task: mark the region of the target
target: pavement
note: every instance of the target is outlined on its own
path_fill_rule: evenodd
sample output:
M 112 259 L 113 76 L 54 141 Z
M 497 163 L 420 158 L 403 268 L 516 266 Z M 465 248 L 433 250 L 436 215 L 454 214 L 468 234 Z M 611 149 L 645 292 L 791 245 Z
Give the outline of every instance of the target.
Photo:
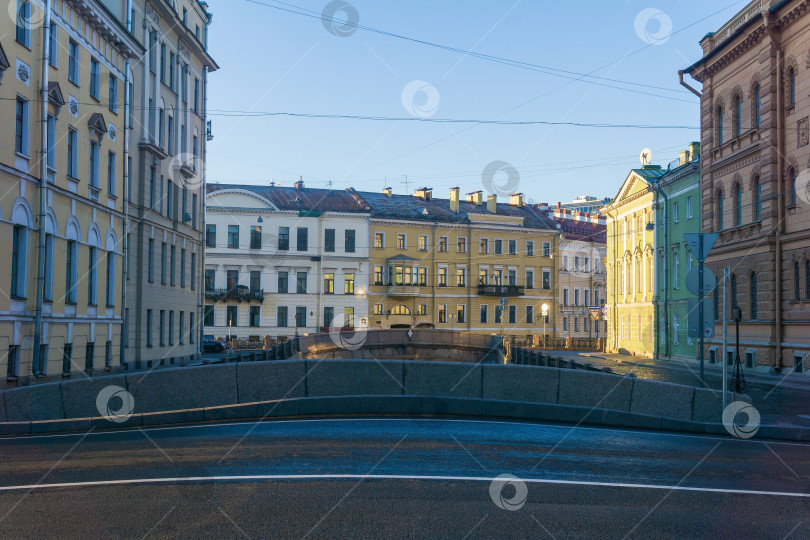
M 0 439 L 0 530 L 3 537 L 128 538 L 208 537 L 229 538 L 612 538 L 739 537 L 810 538 L 810 444 L 549 424 L 416 418 L 344 418 L 228 423 Z
M 752 403 L 760 413 L 762 424 L 785 426 L 793 425 L 802 426 L 810 426 L 810 374 L 770 374 L 744 369 L 744 375 L 747 387 L 747 394 L 751 396 Z M 705 363 L 703 382 L 700 377 L 699 366 L 696 362 L 665 361 L 625 355 L 598 353 L 573 353 L 569 351 L 550 351 L 555 355 L 574 357 L 578 360 L 600 367 L 609 367 L 614 372 L 620 374 L 632 373 L 641 378 L 714 389 L 719 391 L 722 387 L 722 365 Z M 728 366 L 727 376 L 730 380 L 732 366 Z

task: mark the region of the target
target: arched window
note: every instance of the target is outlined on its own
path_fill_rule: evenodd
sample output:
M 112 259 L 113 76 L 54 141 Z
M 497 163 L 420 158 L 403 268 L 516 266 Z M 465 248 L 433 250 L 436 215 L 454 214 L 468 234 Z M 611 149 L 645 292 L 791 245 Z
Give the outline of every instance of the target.
M 717 111 L 717 141 L 718 139 L 717 145 L 719 146 L 723 144 L 723 108 L 718 106 Z
M 810 260 L 805 260 L 805 297 L 810 300 Z
M 410 315 L 411 311 L 408 306 L 401 304 L 393 307 L 391 311 L 391 315 Z
M 751 317 L 752 321 L 757 319 L 757 276 L 755 272 L 750 273 L 750 295 Z
M 754 95 L 753 99 L 754 101 L 753 105 L 754 109 L 754 122 L 756 127 L 760 127 L 761 123 L 761 95 L 760 88 L 759 84 L 756 84 L 754 90 Z
M 788 172 L 787 200 L 788 206 L 795 206 L 796 204 L 797 193 L 796 190 L 796 173 L 794 168 L 790 168 Z
M 795 70 L 792 66 L 788 71 L 788 79 L 787 83 L 788 87 L 788 106 L 795 106 L 796 88 L 796 81 Z
M 724 209 L 723 194 L 722 190 L 718 190 L 716 196 L 716 218 L 717 230 L 723 230 L 723 217 Z
M 741 124 L 742 116 L 742 101 L 739 95 L 735 97 L 733 102 L 734 106 L 734 117 L 733 121 L 734 125 L 734 131 L 735 137 L 739 137 L 742 132 Z
M 734 189 L 734 220 L 735 226 L 741 226 L 742 222 L 742 204 L 741 185 L 737 183 Z
M 758 176 L 754 178 L 753 187 L 753 196 L 754 200 L 753 209 L 753 221 L 759 221 L 761 218 L 761 186 L 760 181 Z
M 731 281 L 731 289 L 730 293 L 731 299 L 731 306 L 732 310 L 738 307 L 737 289 L 737 278 L 736 274 L 732 274 L 730 279 Z
M 800 300 L 800 269 L 798 261 L 794 263 L 793 282 L 794 280 L 794 300 Z
M 713 292 L 714 319 L 715 320 L 720 320 L 720 313 L 721 309 L 720 298 L 720 291 L 719 287 L 716 287 Z

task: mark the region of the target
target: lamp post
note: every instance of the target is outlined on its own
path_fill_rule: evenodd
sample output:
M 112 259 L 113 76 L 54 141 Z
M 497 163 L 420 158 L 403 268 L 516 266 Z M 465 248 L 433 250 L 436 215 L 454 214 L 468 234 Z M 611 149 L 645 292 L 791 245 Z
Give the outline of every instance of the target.
M 543 347 L 546 348 L 547 346 L 546 325 L 546 321 L 548 313 L 549 306 L 544 302 L 541 306 L 541 313 L 543 320 Z

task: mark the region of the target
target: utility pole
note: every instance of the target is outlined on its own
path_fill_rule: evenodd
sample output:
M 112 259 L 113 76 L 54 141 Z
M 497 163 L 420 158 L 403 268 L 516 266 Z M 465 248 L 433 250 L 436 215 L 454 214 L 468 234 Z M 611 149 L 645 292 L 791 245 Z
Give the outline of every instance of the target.
M 704 327 L 705 323 L 704 318 L 703 304 L 704 298 L 704 267 L 703 236 L 700 234 L 699 239 L 698 264 L 699 282 L 699 304 L 699 318 L 700 340 L 699 352 L 700 378 L 702 383 L 704 380 L 704 348 L 705 332 Z
M 726 382 L 727 374 L 727 362 L 726 358 L 727 340 L 727 324 L 728 320 L 727 313 L 728 282 L 729 276 L 729 268 L 725 266 L 723 273 L 723 294 L 722 327 L 722 353 L 721 357 L 722 363 L 722 410 L 725 411 L 727 400 L 726 390 L 727 386 Z

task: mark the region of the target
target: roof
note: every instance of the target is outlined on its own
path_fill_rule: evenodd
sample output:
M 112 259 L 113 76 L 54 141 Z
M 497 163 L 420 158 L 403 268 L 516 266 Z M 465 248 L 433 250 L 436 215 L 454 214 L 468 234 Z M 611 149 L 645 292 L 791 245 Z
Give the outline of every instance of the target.
M 602 243 L 606 243 L 606 225 L 569 219 L 555 217 L 554 220 L 560 227 L 561 232 L 564 233 L 566 240 L 579 240 L 589 242 Z
M 206 184 L 206 193 L 210 194 L 225 190 L 243 190 L 252 192 L 268 200 L 280 210 L 333 212 L 356 213 L 369 213 L 368 209 L 347 191 L 303 187 L 299 188 L 291 187 L 249 185 L 241 184 L 215 184 Z
M 646 166 L 639 169 L 632 169 L 632 172 L 644 179 L 658 179 L 664 176 L 670 172 L 668 169 L 664 169 L 659 166 Z
M 357 192 L 350 187 L 348 191 L 355 193 L 370 206 L 372 217 L 446 223 L 467 223 L 477 215 L 494 215 L 487 212 L 486 201 L 480 205 L 466 201 L 459 201 L 459 212 L 450 211 L 450 199 L 432 198 L 428 200 L 413 196 L 393 194 L 389 196 L 383 193 L 371 192 Z M 543 229 L 556 229 L 555 225 L 545 212 L 541 212 L 533 206 L 529 205 L 519 206 L 503 203 L 497 203 L 496 215 L 523 218 L 523 226 L 530 228 Z

